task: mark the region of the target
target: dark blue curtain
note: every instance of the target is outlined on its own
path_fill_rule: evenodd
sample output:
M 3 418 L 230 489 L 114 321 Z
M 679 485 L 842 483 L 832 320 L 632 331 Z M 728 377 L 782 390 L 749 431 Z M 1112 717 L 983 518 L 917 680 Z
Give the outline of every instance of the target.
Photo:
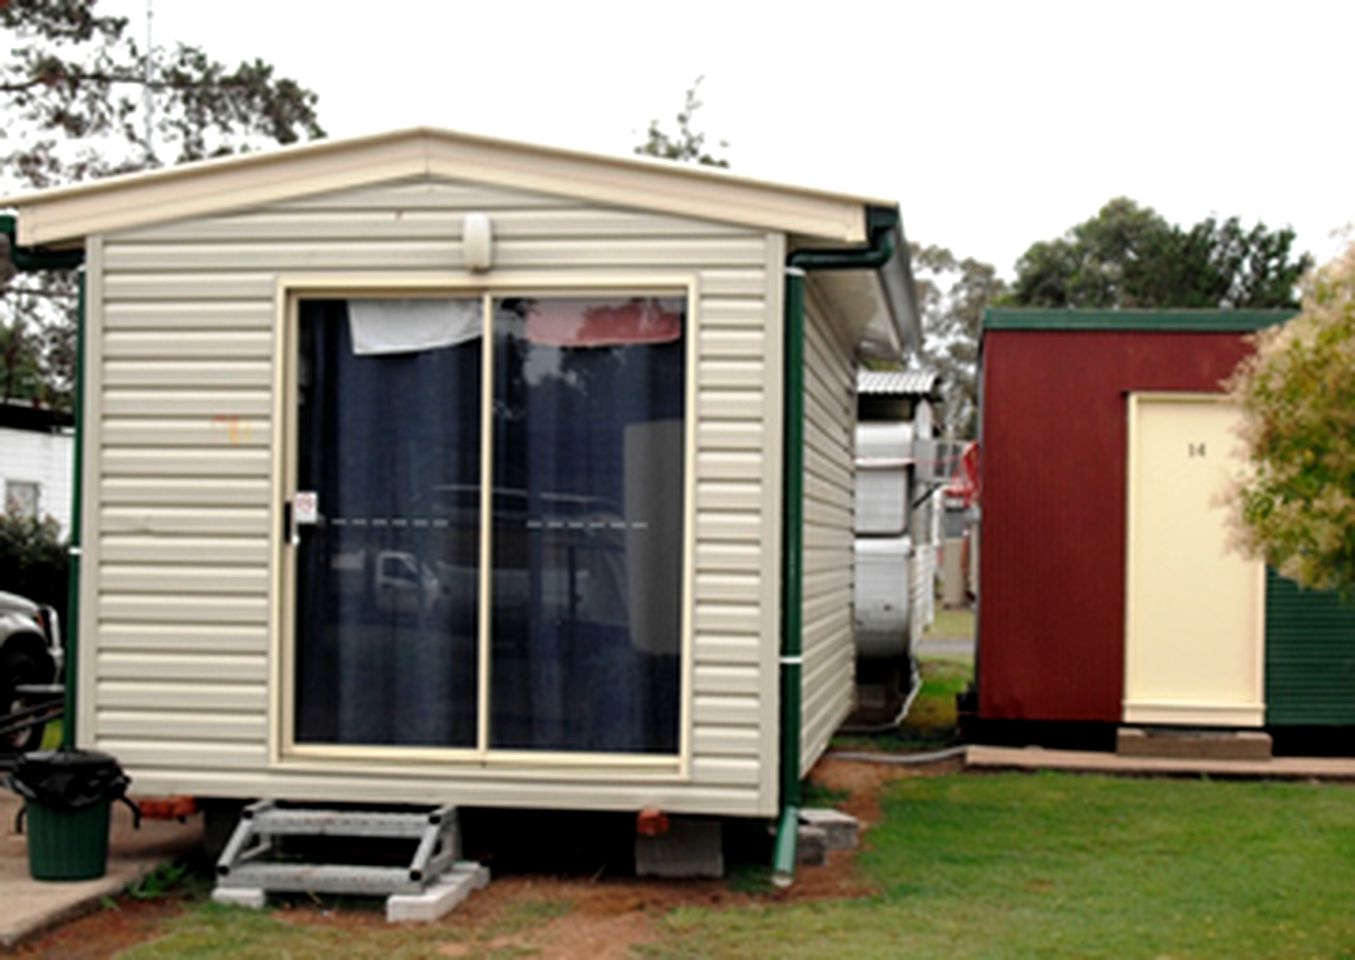
M 532 340 L 530 320 L 543 301 L 501 300 L 495 314 L 494 472 L 491 745 L 502 748 L 658 753 L 677 752 L 678 732 L 681 573 L 682 569 L 684 366 L 682 338 L 663 342 L 626 342 L 625 333 L 604 314 L 617 306 L 603 301 L 603 335 L 574 347 Z M 681 317 L 681 300 L 664 304 Z
M 296 740 L 303 743 L 470 746 L 476 742 L 481 368 L 481 341 L 403 354 L 354 356 L 346 301 L 304 301 L 300 306 L 298 489 L 317 493 L 320 523 L 299 528 L 296 624 Z

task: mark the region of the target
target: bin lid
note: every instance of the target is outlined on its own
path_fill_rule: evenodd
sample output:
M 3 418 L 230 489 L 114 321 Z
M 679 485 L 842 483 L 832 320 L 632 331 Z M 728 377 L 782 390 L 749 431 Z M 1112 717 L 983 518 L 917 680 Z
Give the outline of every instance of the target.
M 6 785 L 13 791 L 28 800 L 57 809 L 77 809 L 121 797 L 130 783 L 116 759 L 109 754 L 90 750 L 48 750 L 20 755 L 6 781 Z

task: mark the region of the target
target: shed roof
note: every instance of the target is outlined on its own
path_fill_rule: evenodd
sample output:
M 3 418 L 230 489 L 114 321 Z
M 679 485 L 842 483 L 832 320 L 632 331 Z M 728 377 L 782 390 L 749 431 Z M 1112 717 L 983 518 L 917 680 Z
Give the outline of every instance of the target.
M 858 394 L 866 395 L 883 395 L 928 396 L 934 393 L 939 386 L 940 380 L 938 373 L 933 370 L 923 369 L 919 370 L 889 371 L 858 370 L 857 383 Z
M 984 311 L 983 330 L 1132 331 L 1169 332 L 1252 332 L 1286 321 L 1298 313 L 1295 309 L 1085 309 L 1060 308 L 992 308 Z

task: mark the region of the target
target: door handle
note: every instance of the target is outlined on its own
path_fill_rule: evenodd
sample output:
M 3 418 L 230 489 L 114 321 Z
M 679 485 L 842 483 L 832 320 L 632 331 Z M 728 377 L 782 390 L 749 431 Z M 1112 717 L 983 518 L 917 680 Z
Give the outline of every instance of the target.
M 299 530 L 294 521 L 294 510 L 292 501 L 284 501 L 282 515 L 282 532 L 284 540 L 291 547 L 298 547 L 300 543 Z

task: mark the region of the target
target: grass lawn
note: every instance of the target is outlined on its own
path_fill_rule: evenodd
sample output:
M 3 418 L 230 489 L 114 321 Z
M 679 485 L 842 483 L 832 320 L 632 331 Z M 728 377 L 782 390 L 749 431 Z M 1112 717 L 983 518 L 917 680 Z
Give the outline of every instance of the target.
M 939 656 L 921 656 L 919 663 L 922 686 L 904 722 L 898 729 L 875 735 L 838 734 L 832 741 L 833 748 L 847 750 L 882 750 L 892 752 L 923 752 L 951 746 L 958 742 L 956 727 L 957 719 L 956 696 L 965 689 L 973 678 L 973 662 L 969 658 Z
M 1162 781 L 1014 774 L 905 779 L 893 784 L 884 800 L 887 819 L 868 834 L 861 867 L 881 891 L 869 899 L 732 910 L 682 909 L 669 916 L 662 939 L 643 949 L 649 958 L 812 958 L 975 957 L 1355 957 L 1355 789 L 1346 786 L 1196 781 Z
M 723 907 L 690 906 L 658 913 L 635 952 L 652 960 L 701 958 L 1088 957 L 1138 958 L 1355 957 L 1355 789 L 1349 786 L 1119 779 L 1049 774 L 923 776 L 899 780 L 885 788 L 883 821 L 867 834 L 859 868 L 879 891 L 865 899 L 780 902 L 771 894 Z M 429 957 L 497 958 L 575 955 L 555 948 L 553 923 L 575 914 L 572 901 L 527 895 L 488 923 L 467 924 L 455 914 L 439 925 L 391 928 L 377 922 L 252 912 L 198 902 L 155 923 L 149 940 L 119 955 L 126 960 L 244 957 L 318 958 L 336 956 L 390 960 Z M 601 932 L 620 915 L 599 914 L 585 921 Z
M 957 722 L 956 698 L 972 681 L 974 673 L 972 660 L 967 659 L 937 656 L 921 658 L 919 664 L 922 686 L 904 724 L 904 730 L 934 730 L 943 728 L 952 732 Z

